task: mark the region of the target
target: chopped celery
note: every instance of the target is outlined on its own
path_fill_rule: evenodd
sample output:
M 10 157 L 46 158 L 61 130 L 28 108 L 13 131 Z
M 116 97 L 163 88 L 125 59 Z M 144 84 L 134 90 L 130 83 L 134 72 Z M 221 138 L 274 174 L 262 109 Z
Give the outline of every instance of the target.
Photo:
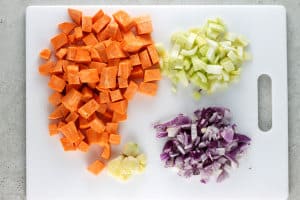
M 200 59 L 198 58 L 200 57 L 194 56 L 191 58 L 193 66 L 196 72 L 197 71 L 203 69 L 205 69 L 207 65 L 207 64 Z
M 220 65 L 207 65 L 206 72 L 210 74 L 221 74 L 222 72 L 223 67 Z
M 229 75 L 226 71 L 222 71 L 223 79 L 225 82 L 228 82 L 230 79 Z
M 186 42 L 186 46 L 188 49 L 192 48 L 193 45 L 197 36 L 198 35 L 194 33 L 190 33 L 188 37 Z
M 231 51 L 229 51 L 229 53 L 227 55 L 232 61 L 236 63 L 237 61 L 238 63 L 239 57 L 235 52 Z
M 214 62 L 215 56 L 215 48 L 211 47 L 209 47 L 207 53 L 206 51 L 206 56 L 210 62 Z
M 171 51 L 171 54 L 170 54 L 172 58 L 174 58 L 178 57 L 180 50 L 180 45 L 178 44 L 174 44 L 174 45 Z
M 155 46 L 157 51 L 159 55 L 159 56 L 164 57 L 168 54 L 167 53 L 164 48 L 162 44 L 160 43 L 156 43 Z
M 172 89 L 173 93 L 177 91 L 177 84 L 181 84 L 186 87 L 190 83 L 195 86 L 195 93 L 193 93 L 194 99 L 199 99 L 202 93 L 211 93 L 221 88 L 225 87 L 230 83 L 237 80 L 241 72 L 241 67 L 244 61 L 251 59 L 251 55 L 244 49 L 250 44 L 244 37 L 227 31 L 227 28 L 223 21 L 219 17 L 214 19 L 208 19 L 202 27 L 194 27 L 188 30 L 174 33 L 171 37 L 171 51 L 167 54 L 160 45 L 156 46 L 157 50 L 163 61 L 159 63 L 163 74 L 170 78 L 173 84 Z M 197 91 L 201 88 L 201 92 Z
M 206 39 L 208 45 L 214 48 L 217 48 L 218 46 L 218 42 L 208 39 Z
M 244 54 L 243 59 L 247 61 L 252 59 L 252 55 L 250 53 L 246 52 L 244 52 Z
M 190 61 L 187 59 L 185 59 L 183 64 L 184 66 L 184 70 L 187 71 L 191 68 L 191 61 Z
M 193 94 L 193 98 L 196 100 L 200 100 L 201 99 L 201 95 L 199 91 L 194 91 Z
M 183 70 L 182 70 L 178 72 L 177 75 L 177 76 L 179 80 L 183 85 L 183 86 L 187 87 L 189 83 L 188 78 L 187 80 L 186 72 Z
M 203 29 L 196 27 L 192 28 L 191 29 L 190 27 L 189 32 L 193 33 L 198 34 L 203 31 L 201 30 Z
M 244 47 L 248 46 L 249 42 L 247 40 L 244 36 L 241 35 L 237 37 L 236 41 L 239 42 L 239 45 L 240 43 L 242 47 Z
M 202 56 L 206 56 L 207 52 L 209 48 L 207 45 L 203 45 L 199 50 L 199 52 Z
M 178 92 L 177 91 L 177 87 L 173 85 L 171 88 L 171 91 L 174 93 Z
M 195 73 L 197 74 L 203 83 L 207 83 L 207 78 L 203 73 L 199 72 Z
M 210 23 L 209 22 L 208 28 L 212 29 L 213 31 L 220 32 L 221 33 L 225 31 L 225 27 L 217 23 L 212 23 L 214 22 Z
M 194 48 L 189 50 L 183 49 L 181 50 L 180 54 L 184 56 L 191 56 L 195 54 L 197 52 L 198 48 L 196 45 Z
M 203 45 L 207 44 L 205 37 L 201 36 L 197 36 L 196 38 L 196 42 L 199 47 L 203 46 Z

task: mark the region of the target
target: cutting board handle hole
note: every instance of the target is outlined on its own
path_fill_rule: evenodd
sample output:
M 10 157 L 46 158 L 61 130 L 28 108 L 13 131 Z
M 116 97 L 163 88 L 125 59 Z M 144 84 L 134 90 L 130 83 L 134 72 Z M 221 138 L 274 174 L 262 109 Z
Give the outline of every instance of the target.
M 258 77 L 258 126 L 261 131 L 265 132 L 269 131 L 272 127 L 272 81 L 269 75 L 265 74 L 263 74 Z

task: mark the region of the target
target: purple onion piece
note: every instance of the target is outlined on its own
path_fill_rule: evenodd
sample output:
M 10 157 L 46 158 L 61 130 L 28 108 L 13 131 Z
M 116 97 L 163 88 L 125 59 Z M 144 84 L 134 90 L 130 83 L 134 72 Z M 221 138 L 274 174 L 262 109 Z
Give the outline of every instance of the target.
M 251 140 L 248 136 L 238 133 L 236 124 L 231 124 L 231 114 L 229 109 L 222 107 L 209 107 L 194 111 L 195 118 L 194 116 L 193 121 L 190 117 L 180 114 L 174 119 L 164 123 L 156 123 L 154 127 L 157 133 L 157 138 L 166 138 L 167 140 L 160 156 L 166 167 L 174 167 L 178 168 L 178 175 L 187 178 L 193 176 L 200 175 L 200 180 L 203 184 L 209 181 L 210 177 L 219 172 L 216 181 L 221 182 L 229 176 L 228 171 L 233 167 L 238 166 L 238 161 L 250 144 Z
M 162 132 L 157 132 L 156 135 L 157 138 L 161 138 L 166 137 L 168 136 L 168 132 L 164 131 L 160 131 Z
M 230 176 L 229 175 L 224 169 L 217 178 L 217 181 L 218 183 L 223 181 Z

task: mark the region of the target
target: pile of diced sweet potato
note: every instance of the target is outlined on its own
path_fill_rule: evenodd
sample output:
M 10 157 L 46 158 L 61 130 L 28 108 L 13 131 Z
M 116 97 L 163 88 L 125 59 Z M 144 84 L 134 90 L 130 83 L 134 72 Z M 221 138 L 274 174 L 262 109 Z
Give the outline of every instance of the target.
M 137 91 L 154 97 L 157 91 L 157 81 L 161 79 L 160 70 L 157 65 L 159 58 L 151 36 L 153 30 L 150 16 L 131 17 L 125 11 L 119 10 L 110 17 L 100 10 L 92 17 L 83 15 L 81 11 L 73 9 L 68 9 L 69 15 L 74 22 L 64 22 L 58 25 L 60 33 L 51 39 L 52 49 L 43 49 L 40 53 L 40 57 L 46 61 L 39 66 L 39 73 L 50 77 L 48 86 L 54 91 L 49 97 L 49 101 L 55 108 L 48 118 L 53 121 L 49 124 L 50 135 L 62 134 L 61 143 L 65 151 L 71 151 L 78 150 L 87 152 L 91 144 L 96 144 L 101 146 L 103 150 L 95 162 L 91 164 L 88 168 L 92 173 L 97 174 L 105 167 L 104 161 L 110 159 L 111 144 L 116 145 L 122 140 L 118 130 L 118 123 L 127 119 L 127 109 L 128 103 Z

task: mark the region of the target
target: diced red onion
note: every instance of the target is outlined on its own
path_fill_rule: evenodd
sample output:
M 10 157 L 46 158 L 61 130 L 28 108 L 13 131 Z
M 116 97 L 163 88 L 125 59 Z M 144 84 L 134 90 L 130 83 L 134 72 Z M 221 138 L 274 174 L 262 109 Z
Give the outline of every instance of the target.
M 194 175 L 200 175 L 200 181 L 203 183 L 207 183 L 211 176 L 218 173 L 216 181 L 220 182 L 227 178 L 230 168 L 238 166 L 238 160 L 249 146 L 251 139 L 247 136 L 236 132 L 236 125 L 231 123 L 231 114 L 229 109 L 221 107 L 210 107 L 194 111 L 194 117 L 191 118 L 182 114 L 180 114 L 172 120 L 165 123 L 157 123 L 153 126 L 156 130 L 158 138 L 168 138 L 167 139 L 160 156 L 166 167 L 174 167 L 178 168 L 178 175 L 185 177 L 190 177 Z

